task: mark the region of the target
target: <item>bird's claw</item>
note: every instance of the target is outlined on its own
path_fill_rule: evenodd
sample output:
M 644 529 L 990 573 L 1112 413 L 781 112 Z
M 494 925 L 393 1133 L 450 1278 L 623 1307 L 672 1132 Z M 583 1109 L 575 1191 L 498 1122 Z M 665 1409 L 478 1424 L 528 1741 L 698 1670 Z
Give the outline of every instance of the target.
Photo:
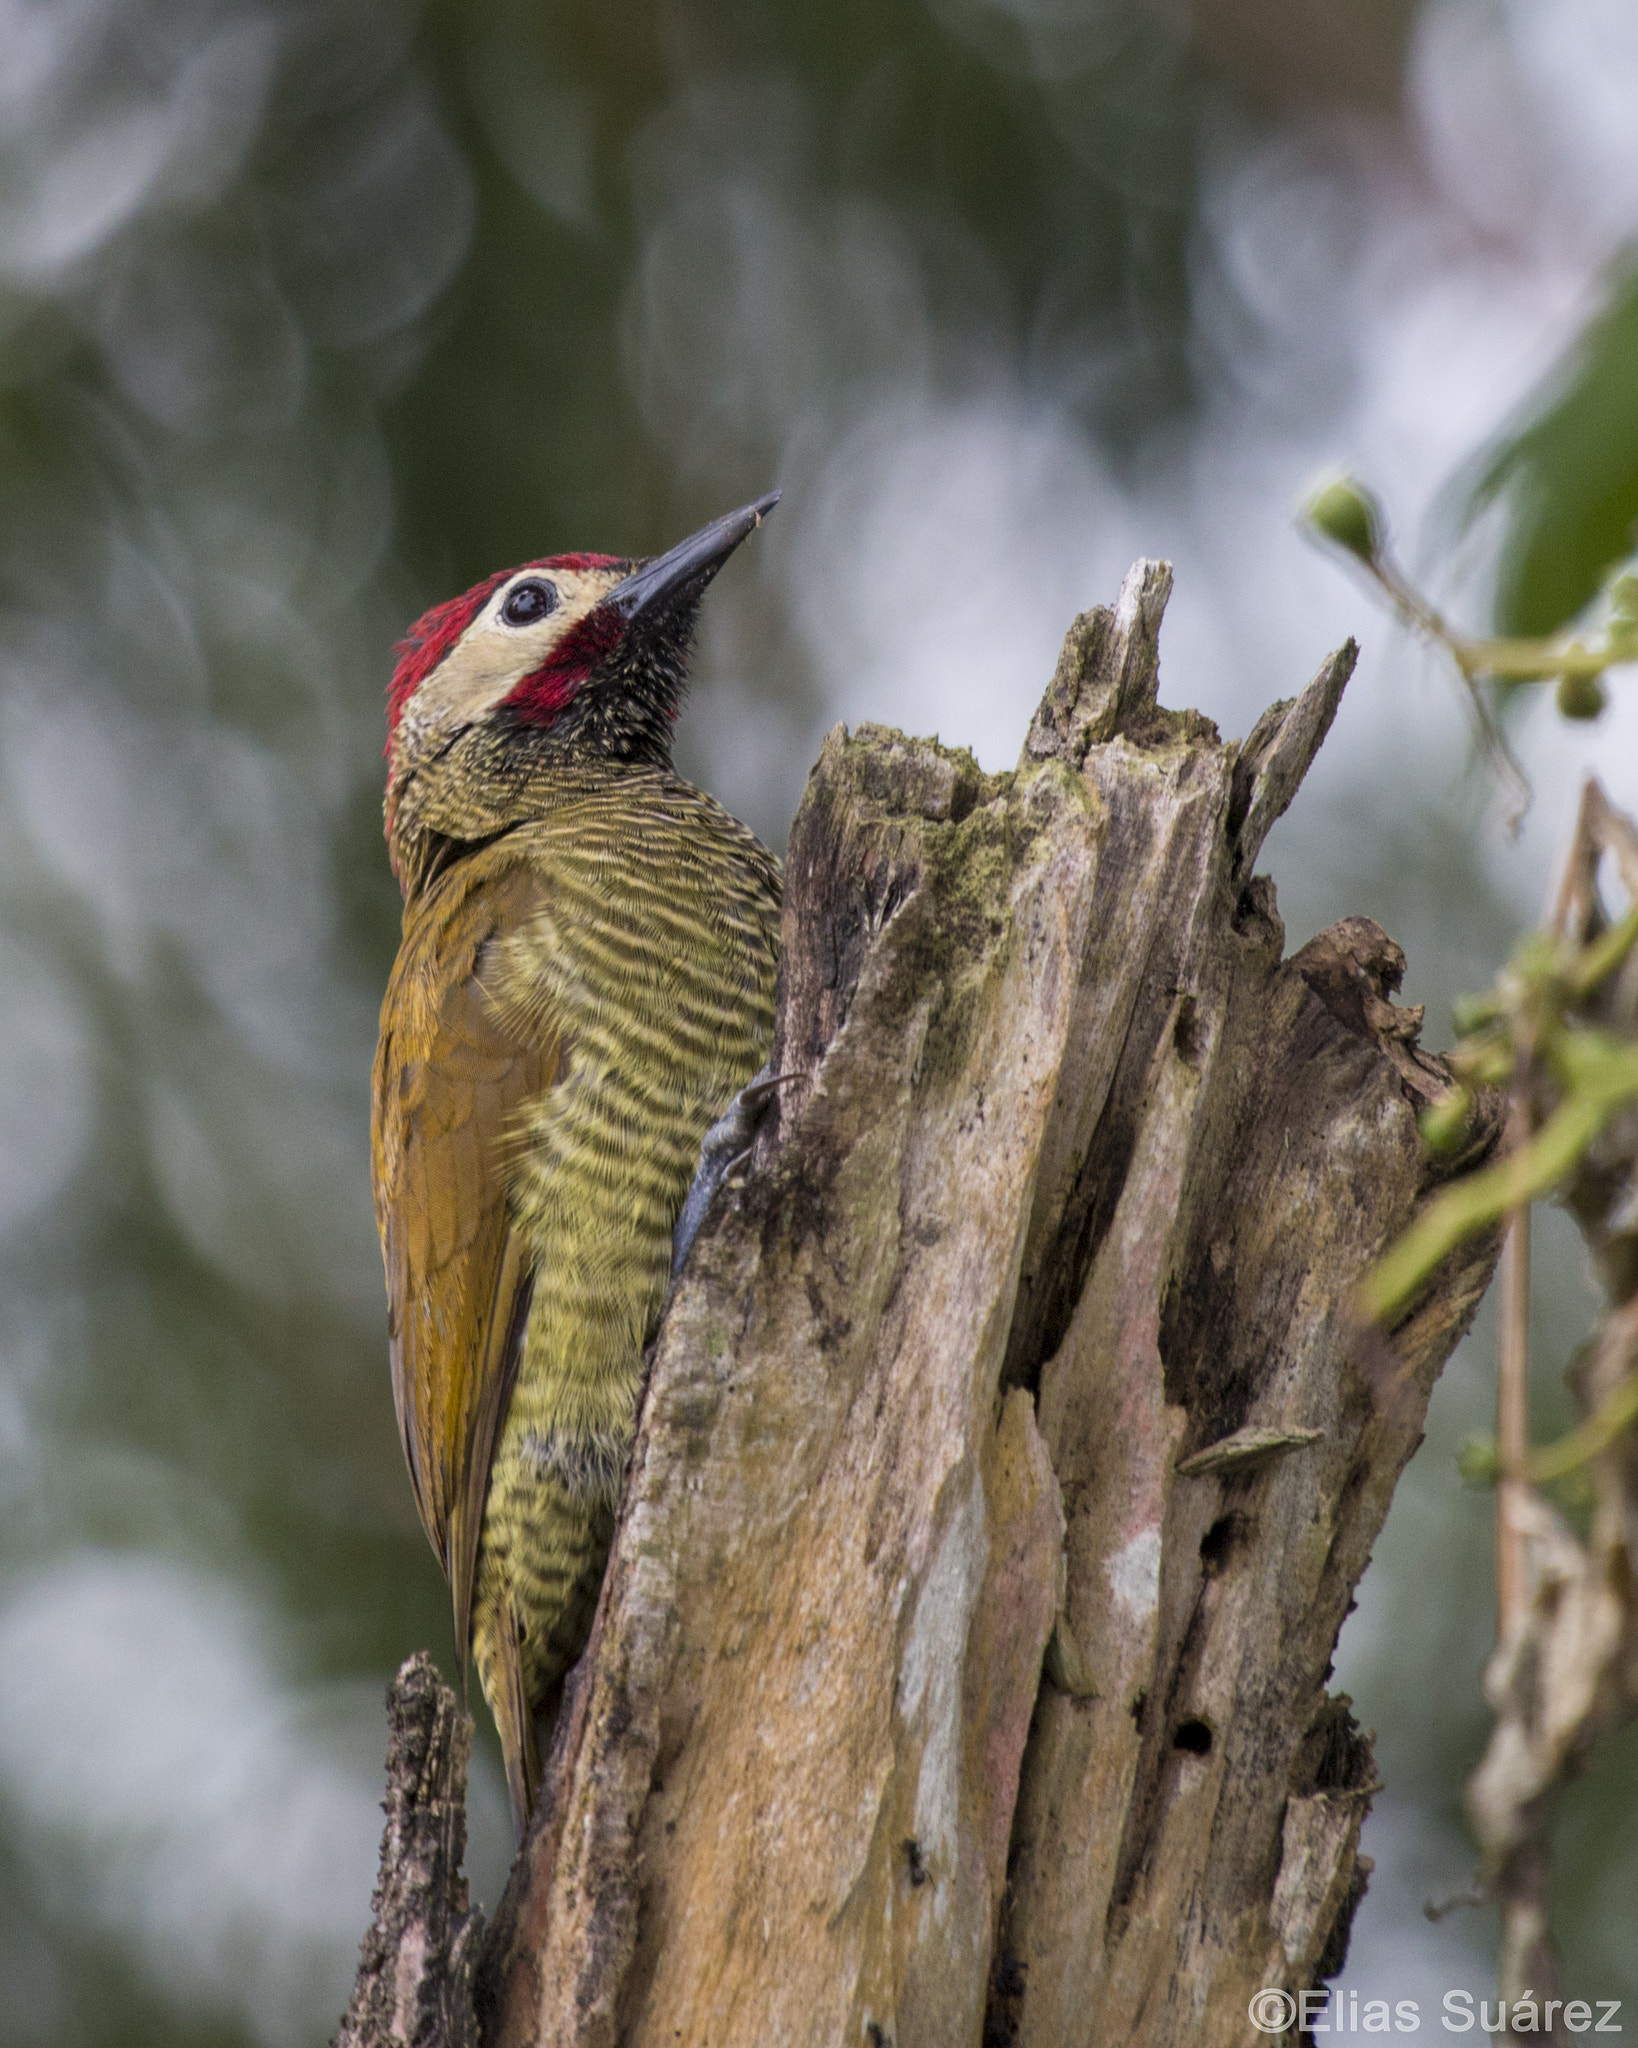
M 718 1119 L 719 1125 L 737 1112 L 743 1112 L 753 1119 L 753 1133 L 767 1104 L 779 1087 L 799 1077 L 794 1071 L 770 1076 L 766 1067 L 735 1096 L 724 1119 Z M 712 1133 L 707 1132 L 707 1143 Z
M 679 1273 L 714 1197 L 725 1178 L 748 1157 L 763 1115 L 777 1088 L 798 1077 L 793 1073 L 770 1074 L 767 1066 L 733 1097 L 724 1113 L 709 1127 L 702 1142 L 696 1171 L 673 1233 L 672 1277 Z

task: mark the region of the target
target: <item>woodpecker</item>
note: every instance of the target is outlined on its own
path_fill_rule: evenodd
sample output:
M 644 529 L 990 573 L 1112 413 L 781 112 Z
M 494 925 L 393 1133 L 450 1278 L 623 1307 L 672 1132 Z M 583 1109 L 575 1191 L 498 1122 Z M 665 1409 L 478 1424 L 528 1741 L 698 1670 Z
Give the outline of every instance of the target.
M 646 563 L 597 554 L 561 554 L 500 573 L 426 614 L 399 645 L 388 697 L 386 838 L 404 900 L 402 941 L 384 999 L 373 1079 L 372 1180 L 386 1275 L 392 1381 L 402 1443 L 421 1520 L 450 1581 L 458 1664 L 475 1661 L 500 1737 L 519 1837 L 539 1789 L 539 1741 L 589 1631 L 612 1533 L 648 1344 L 686 1238 L 678 1224 L 704 1141 L 718 1118 L 714 1158 L 767 1090 L 750 1087 L 771 1043 L 781 889 L 780 865 L 750 831 L 674 770 L 671 746 L 700 599 L 721 564 L 777 503 L 775 491 Z

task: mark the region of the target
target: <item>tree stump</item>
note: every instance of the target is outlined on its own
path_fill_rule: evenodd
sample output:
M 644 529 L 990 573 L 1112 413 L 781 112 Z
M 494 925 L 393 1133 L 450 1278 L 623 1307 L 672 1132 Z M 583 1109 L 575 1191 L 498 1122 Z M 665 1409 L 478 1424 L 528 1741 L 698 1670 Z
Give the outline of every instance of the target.
M 408 2048 L 478 2048 L 471 1982 L 483 1934 L 482 1915 L 471 1910 L 462 1869 L 466 1844 L 466 1784 L 473 1725 L 424 1650 L 404 1663 L 388 1693 L 389 1741 L 381 1876 L 372 1900 L 373 1924 L 365 1938 L 351 2002 L 335 2039 L 335 2048 L 385 2048 L 397 2042 Z
M 1140 562 L 1117 606 L 1077 619 L 1014 774 L 985 776 L 967 754 L 870 726 L 828 736 L 790 837 L 775 1067 L 793 1075 L 746 1171 L 719 1197 L 675 1290 L 659 1337 L 594 1637 L 564 1703 L 542 1800 L 479 1966 L 477 2013 L 490 2046 L 978 2048 L 1255 2040 L 1247 2003 L 1265 1985 L 1300 1991 L 1339 1968 L 1364 1874 L 1356 1842 L 1375 1782 L 1369 1742 L 1326 1686 L 1333 1646 L 1444 1359 L 1471 1318 L 1497 1255 L 1493 1238 L 1460 1249 L 1391 1332 L 1363 1331 L 1349 1311 L 1353 1287 L 1438 1182 L 1490 1152 L 1501 1118 L 1487 1103 L 1462 1161 L 1429 1158 L 1415 1116 L 1447 1077 L 1415 1044 L 1421 1013 L 1393 1007 L 1404 957 L 1377 925 L 1348 919 L 1286 960 L 1272 886 L 1251 869 L 1329 727 L 1354 658 L 1351 644 L 1235 746 L 1197 714 L 1157 708 L 1157 635 L 1171 572 Z

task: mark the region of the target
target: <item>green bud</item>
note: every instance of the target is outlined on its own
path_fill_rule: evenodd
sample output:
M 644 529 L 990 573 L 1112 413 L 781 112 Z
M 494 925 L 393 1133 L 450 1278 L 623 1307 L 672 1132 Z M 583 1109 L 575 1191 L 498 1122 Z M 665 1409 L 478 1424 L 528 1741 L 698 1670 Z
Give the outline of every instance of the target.
M 1453 1086 L 1421 1111 L 1418 1121 L 1423 1140 L 1432 1152 L 1443 1155 L 1459 1149 L 1467 1136 L 1473 1104 L 1470 1090 L 1460 1086 Z
M 1585 721 L 1598 719 L 1609 701 L 1601 676 L 1582 674 L 1567 674 L 1560 677 L 1556 691 L 1556 703 L 1559 711 L 1567 719 Z
M 1458 1471 L 1463 1480 L 1470 1485 L 1494 1485 L 1501 1475 L 1499 1455 L 1494 1437 L 1487 1433 L 1480 1433 L 1469 1437 L 1462 1445 L 1457 1456 Z
M 1384 522 L 1375 497 L 1352 477 L 1340 476 L 1321 486 L 1308 500 L 1300 515 L 1322 536 L 1368 563 L 1375 560 L 1381 548 Z

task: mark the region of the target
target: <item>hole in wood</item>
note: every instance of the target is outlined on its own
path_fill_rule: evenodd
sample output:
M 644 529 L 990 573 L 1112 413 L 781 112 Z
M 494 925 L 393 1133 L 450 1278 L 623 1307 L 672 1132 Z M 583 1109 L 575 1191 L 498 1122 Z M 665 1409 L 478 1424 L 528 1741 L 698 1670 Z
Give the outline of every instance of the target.
M 1174 1748 L 1195 1755 L 1209 1754 L 1212 1744 L 1212 1733 L 1208 1725 L 1201 1719 L 1190 1719 L 1180 1724 L 1174 1736 Z
M 1238 1548 L 1247 1532 L 1245 1517 L 1237 1513 L 1229 1513 L 1215 1520 L 1200 1541 L 1199 1553 L 1208 1577 L 1221 1571 L 1234 1551 Z
M 1173 1027 L 1173 1043 L 1178 1056 L 1186 1065 L 1195 1066 L 1199 1064 L 1203 1048 L 1203 1032 L 1196 999 L 1193 995 L 1184 994 L 1179 999 Z

